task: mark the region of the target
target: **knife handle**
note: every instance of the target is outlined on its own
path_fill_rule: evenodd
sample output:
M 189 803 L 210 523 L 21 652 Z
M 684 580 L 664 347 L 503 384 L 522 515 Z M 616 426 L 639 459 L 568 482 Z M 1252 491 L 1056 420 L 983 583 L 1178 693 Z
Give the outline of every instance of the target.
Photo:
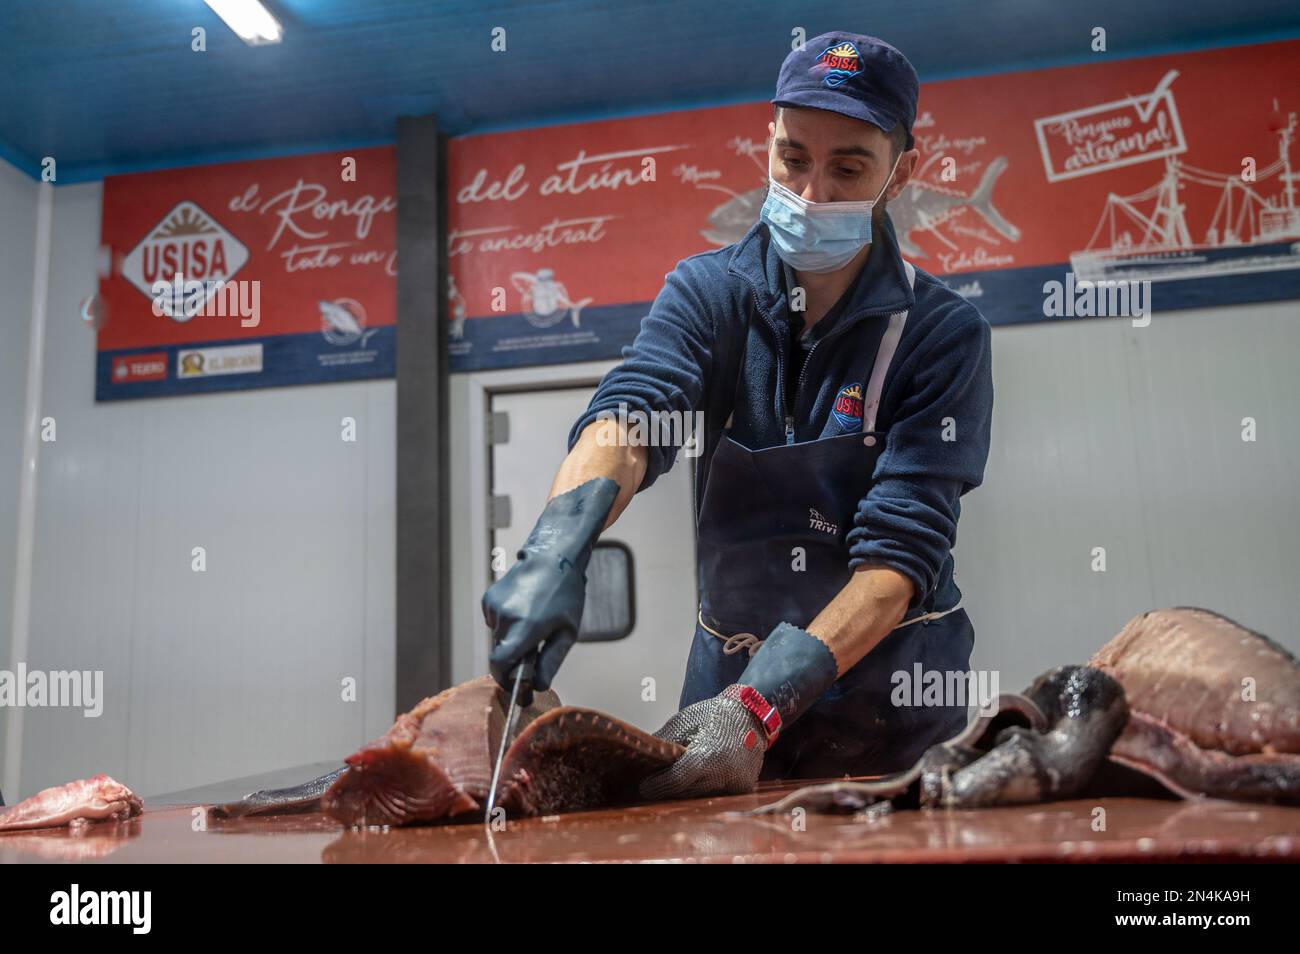
M 531 705 L 533 698 L 533 690 L 532 686 L 535 675 L 538 653 L 534 651 L 525 656 L 523 660 L 515 667 L 512 678 L 519 681 L 517 697 L 517 704 L 522 708 Z

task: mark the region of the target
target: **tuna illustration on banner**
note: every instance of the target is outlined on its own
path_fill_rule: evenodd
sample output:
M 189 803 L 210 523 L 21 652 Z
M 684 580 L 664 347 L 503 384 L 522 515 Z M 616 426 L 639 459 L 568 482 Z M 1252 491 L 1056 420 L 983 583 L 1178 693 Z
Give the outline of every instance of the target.
M 511 274 L 511 282 L 522 297 L 522 306 L 525 319 L 535 327 L 544 328 L 551 327 L 568 315 L 574 327 L 580 327 L 580 311 L 594 299 L 588 297 L 574 303 L 563 283 L 555 279 L 553 270 L 549 268 L 540 268 L 537 273 L 517 272 Z
M 886 207 L 895 226 L 902 254 L 910 258 L 924 258 L 928 255 L 916 242 L 915 232 L 927 232 L 952 251 L 959 249 L 938 228 L 972 210 L 1004 240 L 1018 242 L 1022 231 L 997 209 L 992 200 L 993 189 L 1009 165 L 1006 156 L 998 156 L 988 163 L 973 191 L 968 194 L 939 182 L 927 174 L 942 163 L 946 156 L 943 151 L 930 154 L 920 165 L 906 189 Z M 766 184 L 738 194 L 715 184 L 697 186 L 725 192 L 731 197 L 712 209 L 700 234 L 714 245 L 724 246 L 739 242 L 758 220 L 767 195 Z M 759 169 L 765 179 L 767 171 L 765 160 Z M 765 145 L 760 151 L 765 157 L 768 149 Z
M 331 344 L 338 346 L 348 346 L 359 343 L 363 347 L 370 336 L 376 333 L 376 329 L 366 329 L 366 314 L 362 305 L 353 299 L 341 298 L 333 301 L 322 300 L 318 302 L 321 318 L 322 336 Z
M 452 339 L 459 340 L 464 337 L 464 328 L 467 315 L 465 301 L 458 288 L 453 274 L 447 273 L 447 288 L 448 302 L 451 306 L 454 318 L 449 334 Z
M 1165 171 L 1160 180 L 1140 193 L 1125 196 L 1109 195 L 1100 219 L 1086 249 L 1071 253 L 1071 264 L 1078 278 L 1085 280 L 1174 280 L 1300 268 L 1300 211 L 1296 199 L 1298 175 L 1292 169 L 1290 154 L 1297 126 L 1296 112 L 1290 112 L 1284 121 L 1274 122 L 1278 140 L 1278 159 L 1255 173 L 1252 186 L 1238 173 L 1220 173 L 1194 166 L 1171 155 L 1165 157 Z M 1187 199 L 1179 191 L 1196 188 L 1219 191 L 1215 212 L 1202 232 L 1194 232 L 1186 217 Z M 1277 178 L 1276 194 L 1262 194 L 1261 183 Z M 1281 116 L 1276 100 L 1273 115 Z
M 248 248 L 193 201 L 181 201 L 122 259 L 121 273 L 130 284 L 155 303 L 157 309 L 176 322 L 187 322 L 202 309 L 210 298 L 245 265 L 249 258 Z
M 902 255 L 911 258 L 927 258 L 925 251 L 916 244 L 914 233 L 920 231 L 927 232 L 955 252 L 959 248 L 938 230 L 940 226 L 961 215 L 967 210 L 972 210 L 1007 241 L 1017 242 L 1021 236 L 1020 229 L 1004 217 L 992 203 L 993 188 L 1008 166 L 1008 160 L 1003 156 L 995 157 L 985 168 L 974 191 L 968 195 L 924 177 L 932 166 L 945 158 L 945 153 L 935 153 L 922 163 L 904 191 L 887 208 L 894 223 Z

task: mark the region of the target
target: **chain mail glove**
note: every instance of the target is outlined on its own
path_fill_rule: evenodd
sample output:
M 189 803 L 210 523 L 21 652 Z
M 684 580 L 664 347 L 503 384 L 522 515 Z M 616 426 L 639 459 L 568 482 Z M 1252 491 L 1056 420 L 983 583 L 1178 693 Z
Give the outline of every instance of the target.
M 654 735 L 686 746 L 686 752 L 669 768 L 645 780 L 639 791 L 648 799 L 682 798 L 706 795 L 740 794 L 752 791 L 758 779 L 765 754 L 782 730 L 810 708 L 837 679 L 837 665 L 832 651 L 820 639 L 791 624 L 781 623 L 771 632 L 736 683 L 717 696 L 688 706 L 674 716 Z
M 654 736 L 686 746 L 686 752 L 668 768 L 646 779 L 640 786 L 640 794 L 646 799 L 667 799 L 745 793 L 752 791 L 758 779 L 767 747 L 766 735 L 757 716 L 741 699 L 742 686 L 732 685 L 718 695 L 693 704 L 677 712 Z

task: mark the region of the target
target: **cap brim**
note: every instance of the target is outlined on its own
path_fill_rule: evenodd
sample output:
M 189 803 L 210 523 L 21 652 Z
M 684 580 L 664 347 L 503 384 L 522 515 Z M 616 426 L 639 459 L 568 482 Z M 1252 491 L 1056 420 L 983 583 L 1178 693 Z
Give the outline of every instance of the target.
M 890 132 L 899 121 L 891 114 L 868 103 L 821 87 L 788 91 L 780 97 L 771 100 L 772 104 L 780 106 L 816 108 L 834 112 L 875 125 L 884 132 Z M 909 132 L 907 148 L 912 147 L 912 138 Z

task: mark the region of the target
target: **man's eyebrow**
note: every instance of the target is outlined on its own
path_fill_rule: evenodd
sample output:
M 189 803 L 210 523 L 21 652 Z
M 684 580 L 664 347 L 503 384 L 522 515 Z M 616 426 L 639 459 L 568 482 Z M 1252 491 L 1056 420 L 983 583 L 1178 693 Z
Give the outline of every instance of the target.
M 872 159 L 879 159 L 878 155 L 870 149 L 859 145 L 843 147 L 830 150 L 830 156 L 860 156 Z M 777 137 L 774 142 L 778 148 L 791 148 L 808 151 L 802 143 L 785 137 Z

